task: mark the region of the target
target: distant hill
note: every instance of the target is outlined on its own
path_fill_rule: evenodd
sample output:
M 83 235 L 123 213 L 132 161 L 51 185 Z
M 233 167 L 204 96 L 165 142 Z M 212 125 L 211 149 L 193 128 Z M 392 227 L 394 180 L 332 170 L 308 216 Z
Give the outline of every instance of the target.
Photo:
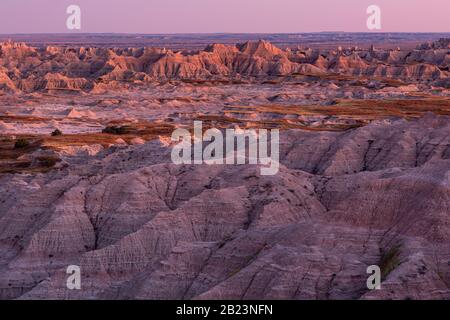
M 316 48 L 330 48 L 339 45 L 358 45 L 362 47 L 369 47 L 372 43 L 381 48 L 389 48 L 396 47 L 401 43 L 404 48 L 413 48 L 421 43 L 436 41 L 441 38 L 450 38 L 450 33 L 357 33 L 335 32 L 319 32 L 314 33 L 270 34 L 219 34 L 115 34 L 111 33 L 97 34 L 70 33 L 60 34 L 26 34 L 0 35 L 0 41 L 12 40 L 18 42 L 23 42 L 35 46 L 58 45 L 78 46 L 122 47 L 150 46 L 155 47 L 163 47 L 171 49 L 202 49 L 207 45 L 211 43 L 236 44 L 240 42 L 264 40 L 269 41 L 279 47 L 295 47 L 299 45 L 305 45 Z

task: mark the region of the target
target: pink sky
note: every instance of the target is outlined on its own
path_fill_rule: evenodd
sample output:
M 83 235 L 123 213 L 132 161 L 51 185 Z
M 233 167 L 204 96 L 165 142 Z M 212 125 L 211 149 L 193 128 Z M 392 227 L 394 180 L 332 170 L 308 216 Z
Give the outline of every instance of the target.
M 211 33 L 215 32 L 246 33 L 283 33 L 333 31 L 366 32 L 366 8 L 373 3 L 379 5 L 382 10 L 382 32 L 450 32 L 450 0 L 0 0 L 0 33 L 49 33 L 72 32 L 65 28 L 66 15 L 66 7 L 71 4 L 78 4 L 82 10 L 82 32 L 152 33 Z

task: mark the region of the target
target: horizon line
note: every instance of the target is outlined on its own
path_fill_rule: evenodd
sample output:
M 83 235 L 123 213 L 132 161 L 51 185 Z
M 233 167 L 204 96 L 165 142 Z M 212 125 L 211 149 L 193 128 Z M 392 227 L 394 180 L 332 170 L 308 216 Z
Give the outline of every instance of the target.
M 313 32 L 241 32 L 189 32 L 185 33 L 181 32 L 167 33 L 142 33 L 120 32 L 38 32 L 22 33 L 24 32 L 16 33 L 0 33 L 0 36 L 11 35 L 74 35 L 72 36 L 81 35 L 94 35 L 92 34 L 101 35 L 173 35 L 256 35 L 260 34 L 269 35 L 283 35 L 306 34 L 335 34 L 339 33 L 356 34 L 372 34 L 376 35 L 385 34 L 450 34 L 450 31 L 434 31 L 430 32 L 422 31 L 396 31 L 392 32 L 386 31 L 384 32 L 376 31 L 315 31 Z

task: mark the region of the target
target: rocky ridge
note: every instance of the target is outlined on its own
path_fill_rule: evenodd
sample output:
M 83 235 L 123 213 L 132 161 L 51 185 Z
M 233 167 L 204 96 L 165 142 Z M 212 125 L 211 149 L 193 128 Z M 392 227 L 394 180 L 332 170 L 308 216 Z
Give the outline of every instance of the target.
M 173 80 L 196 80 L 257 78 L 294 76 L 299 74 L 306 75 L 343 74 L 358 76 L 383 77 L 393 77 L 418 82 L 433 81 L 439 86 L 448 86 L 449 71 L 450 51 L 447 38 L 434 43 L 422 45 L 415 50 L 363 50 L 354 48 L 331 51 L 308 49 L 280 49 L 265 41 L 243 43 L 234 46 L 218 44 L 210 45 L 200 51 L 176 51 L 154 48 L 80 48 L 55 47 L 35 48 L 20 43 L 8 42 L 0 43 L 0 89 L 5 92 L 30 92 L 46 90 L 72 90 L 93 91 L 128 84 Z
M 75 159 L 68 155 L 63 159 L 68 164 L 43 175 L 0 175 L 0 297 L 27 299 L 53 298 L 62 299 L 130 299 L 408 299 L 450 299 L 450 162 L 449 117 L 429 114 L 418 120 L 375 121 L 366 126 L 343 132 L 317 132 L 290 130 L 282 132 L 280 172 L 274 176 L 261 176 L 258 166 L 244 165 L 235 166 L 171 165 L 169 146 L 161 140 L 128 146 L 117 146 Z M 366 267 L 374 264 L 380 265 L 383 272 L 382 290 L 368 291 Z M 66 289 L 66 267 L 71 264 L 80 265 L 82 272 L 82 290 Z

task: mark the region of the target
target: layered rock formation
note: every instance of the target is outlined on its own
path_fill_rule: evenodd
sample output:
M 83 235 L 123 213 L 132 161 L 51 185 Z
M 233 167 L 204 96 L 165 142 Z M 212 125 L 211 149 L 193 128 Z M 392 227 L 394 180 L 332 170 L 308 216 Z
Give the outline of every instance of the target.
M 376 121 L 364 127 L 343 132 L 313 132 L 290 130 L 281 133 L 281 170 L 276 176 L 261 176 L 258 166 L 246 165 L 233 166 L 173 165 L 170 160 L 170 147 L 158 140 L 132 146 L 117 146 L 80 159 L 64 158 L 67 165 L 43 175 L 0 175 L 0 298 L 40 299 L 44 298 L 73 299 L 85 298 L 186 299 L 450 299 L 450 123 L 448 117 L 429 115 L 417 121 Z M 383 272 L 382 290 L 369 291 L 366 285 L 368 265 L 380 265 Z M 67 265 L 80 265 L 82 290 L 67 290 Z
M 426 44 L 413 51 L 381 50 L 360 50 L 356 48 L 335 51 L 305 50 L 282 50 L 265 41 L 249 42 L 235 46 L 215 44 L 207 47 L 201 51 L 175 51 L 152 48 L 76 48 L 48 47 L 39 49 L 16 43 L 8 42 L 0 44 L 0 90 L 7 92 L 31 92 L 39 90 L 80 90 L 87 91 L 97 88 L 104 88 L 106 83 L 108 88 L 125 83 L 137 83 L 175 79 L 181 80 L 258 78 L 295 76 L 299 74 L 316 75 L 335 73 L 364 76 L 394 77 L 419 82 L 435 80 L 437 85 L 443 85 L 438 81 L 449 77 L 450 50 L 446 38 L 433 44 Z
M 153 48 L 33 47 L 12 42 L 0 43 L 0 299 L 421 299 L 450 299 L 450 97 L 448 40 L 444 39 L 409 50 L 313 49 L 281 49 L 263 41 L 233 45 L 213 44 L 200 51 L 176 51 Z M 172 164 L 170 135 L 175 128 L 191 128 L 193 120 L 205 121 L 205 127 L 280 129 L 280 172 L 273 176 L 261 176 L 259 165 L 178 165 Z M 382 272 L 381 290 L 368 290 L 366 283 L 369 265 L 379 265 Z M 66 285 L 68 265 L 81 267 L 81 290 L 69 290 Z

